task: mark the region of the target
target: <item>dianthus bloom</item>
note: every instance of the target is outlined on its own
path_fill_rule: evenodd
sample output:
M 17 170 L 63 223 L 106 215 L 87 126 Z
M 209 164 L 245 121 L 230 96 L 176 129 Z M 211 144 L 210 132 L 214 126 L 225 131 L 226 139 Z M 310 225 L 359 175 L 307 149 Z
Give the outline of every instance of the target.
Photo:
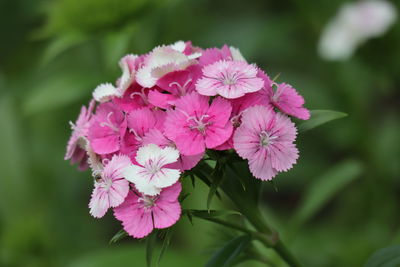
M 222 60 L 206 66 L 203 69 L 203 77 L 196 83 L 196 89 L 200 94 L 208 96 L 220 95 L 229 99 L 241 97 L 247 93 L 255 92 L 261 89 L 263 85 L 263 80 L 257 77 L 257 67 L 250 65 L 243 61 L 228 61 Z
M 296 128 L 287 115 L 307 120 L 311 114 L 304 106 L 304 98 L 290 85 L 273 81 L 257 66 L 247 62 L 238 49 L 225 45 L 221 48 L 200 49 L 187 42 L 180 41 L 170 45 L 157 47 L 144 55 L 126 55 L 118 62 L 123 74 L 113 83 L 104 83 L 95 88 L 89 107 L 83 107 L 75 124 L 71 123 L 73 131 L 67 147 L 65 158 L 78 163 L 81 170 L 89 166 L 94 180 L 94 187 L 89 204 L 91 215 L 97 218 L 103 217 L 109 208 L 113 208 L 115 217 L 122 222 L 123 228 L 131 237 L 142 238 L 148 235 L 155 229 L 167 228 L 176 223 L 182 213 L 178 199 L 181 191 L 181 180 L 198 173 L 196 166 L 201 160 L 218 160 L 217 165 L 222 167 L 234 152 L 247 161 L 251 172 L 257 179 L 270 180 L 279 172 L 289 170 L 297 160 L 298 152 L 294 143 L 296 136 Z
M 176 223 L 180 216 L 181 212 L 181 208 L 178 201 L 178 197 L 181 191 L 181 184 L 178 182 L 173 185 L 162 190 L 159 195 L 153 196 L 146 195 L 139 192 L 134 188 L 131 189 L 124 203 L 114 209 L 114 214 L 117 219 L 121 221 L 124 229 L 129 235 L 138 238 L 142 238 L 151 233 L 154 228 L 160 229 L 167 228 Z
M 112 157 L 112 158 L 106 165 L 101 173 L 97 174 L 98 175 L 95 179 L 95 187 L 93 191 L 91 200 L 89 204 L 90 210 L 90 214 L 98 218 L 103 217 L 107 210 L 111 207 L 116 207 L 122 203 L 127 195 L 129 190 L 129 183 L 124 177 L 122 171 L 131 164 L 129 157 L 122 155 L 116 155 Z
M 233 128 L 229 120 L 232 108 L 229 102 L 219 97 L 215 98 L 211 104 L 208 103 L 209 99 L 194 92 L 179 99 L 175 104 L 175 110 L 169 111 L 165 122 L 165 135 L 174 142 L 183 155 L 195 155 L 204 152 L 206 148 L 213 148 L 225 142 L 231 135 Z
M 150 144 L 140 148 L 137 153 L 136 160 L 141 165 L 131 165 L 124 170 L 124 177 L 135 185 L 136 188 L 142 193 L 153 196 L 159 194 L 162 188 L 168 187 L 177 182 L 180 176 L 180 171 L 178 170 L 165 167 L 167 165 L 176 162 L 179 157 L 179 151 L 171 147 L 161 148 L 154 144 Z
M 243 158 L 248 160 L 250 170 L 255 177 L 264 180 L 271 180 L 279 171 L 286 171 L 291 168 L 298 158 L 298 151 L 294 144 L 297 132 L 295 126 L 288 117 L 280 113 L 275 113 L 274 111 L 263 106 L 254 106 L 246 110 L 242 116 L 242 124 L 236 131 L 233 138 L 235 150 Z

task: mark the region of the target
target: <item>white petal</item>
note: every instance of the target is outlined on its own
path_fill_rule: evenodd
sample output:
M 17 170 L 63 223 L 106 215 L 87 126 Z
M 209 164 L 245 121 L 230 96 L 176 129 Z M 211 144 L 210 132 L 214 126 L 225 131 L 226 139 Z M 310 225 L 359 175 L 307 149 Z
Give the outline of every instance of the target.
M 145 168 L 142 167 L 137 165 L 131 165 L 127 167 L 126 167 L 122 172 L 125 179 L 135 184 L 146 183 L 150 182 L 149 181 L 148 176 L 145 175 L 146 171 Z
M 156 145 L 154 144 L 149 144 L 144 146 L 143 146 L 138 149 L 136 159 L 138 163 L 144 166 L 147 161 L 151 159 L 152 160 L 154 161 L 159 158 L 162 152 L 162 149 Z
M 156 173 L 156 174 L 151 181 L 151 185 L 152 184 L 156 187 L 160 188 L 164 188 L 172 185 L 176 183 L 179 179 L 180 175 L 180 171 L 175 169 L 162 168 L 159 172 Z
M 233 60 L 239 61 L 243 61 L 246 62 L 246 60 L 241 53 L 239 49 L 232 46 L 229 47 L 231 48 L 229 48 L 232 55 Z
M 165 165 L 176 162 L 178 160 L 179 156 L 179 152 L 176 148 L 170 147 L 166 147 L 160 151 L 159 157 L 162 157 L 163 159 L 163 165 Z
M 93 93 L 93 97 L 96 101 L 101 102 L 105 102 L 109 100 L 113 97 L 115 96 L 119 96 L 118 90 L 112 84 L 108 83 L 103 83 L 96 87 Z
M 183 52 L 185 50 L 186 46 L 185 42 L 183 41 L 178 41 L 173 44 L 169 46 L 171 47 L 171 48 L 179 52 Z

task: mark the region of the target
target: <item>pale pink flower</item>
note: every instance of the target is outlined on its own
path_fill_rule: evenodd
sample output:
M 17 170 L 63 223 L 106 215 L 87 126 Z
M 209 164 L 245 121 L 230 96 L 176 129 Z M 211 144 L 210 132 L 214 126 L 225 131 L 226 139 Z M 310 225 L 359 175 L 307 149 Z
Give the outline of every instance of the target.
M 85 106 L 82 107 L 79 115 L 75 123 L 70 122 L 72 130 L 72 134 L 68 142 L 67 146 L 67 150 L 64 159 L 67 160 L 71 159 L 71 164 L 79 163 L 79 169 L 84 170 L 88 168 L 87 161 L 87 157 L 85 148 L 86 146 L 88 133 L 89 131 L 90 120 L 93 114 L 92 113 L 94 108 L 95 102 L 93 99 L 89 104 L 89 108 L 88 106 L 87 110 Z
M 95 153 L 100 154 L 107 154 L 115 152 L 119 150 L 120 148 L 121 135 L 125 132 L 126 128 L 126 122 L 125 117 L 122 111 L 118 109 L 116 105 L 110 102 L 100 104 L 97 108 L 96 113 L 91 122 L 89 129 L 88 137 L 90 145 Z
M 162 190 L 158 196 L 150 196 L 142 194 L 133 188 L 131 190 L 123 203 L 114 209 L 114 216 L 121 221 L 124 229 L 129 235 L 135 238 L 142 238 L 151 233 L 154 228 L 159 229 L 167 228 L 175 224 L 178 220 L 181 214 L 181 208 L 178 199 L 181 189 L 181 184 L 178 182 L 173 185 Z
M 102 172 L 98 173 L 95 178 L 95 185 L 89 205 L 90 210 L 90 214 L 94 217 L 99 218 L 104 216 L 107 211 L 110 207 L 116 207 L 122 203 L 127 195 L 129 190 L 129 182 L 123 178 L 123 170 L 132 163 L 127 156 L 121 155 L 114 155 L 110 161 L 106 164 Z
M 264 180 L 271 180 L 278 172 L 285 171 L 291 168 L 298 158 L 298 151 L 294 143 L 297 132 L 295 126 L 288 117 L 280 113 L 276 113 L 272 110 L 264 106 L 256 106 L 248 108 L 242 115 L 242 125 L 236 129 L 233 139 L 234 143 L 234 147 L 240 157 L 248 160 L 251 173 L 257 178 Z
M 210 106 L 209 103 L 209 98 L 193 92 L 184 96 L 175 102 L 175 110 L 168 111 L 164 127 L 164 134 L 175 143 L 180 152 L 184 155 L 195 155 L 203 153 L 206 148 L 213 148 L 225 142 L 230 137 L 233 128 L 229 119 L 231 114 L 232 107 L 228 101 L 220 97 L 215 98 Z
M 152 144 L 156 144 L 162 148 L 167 147 L 171 147 L 176 148 L 176 144 L 171 140 L 170 140 L 158 129 L 151 129 L 143 138 L 143 145 Z M 180 154 L 177 162 L 167 165 L 169 168 L 176 169 L 183 171 L 192 169 L 203 157 L 204 153 L 199 153 L 201 154 L 187 156 Z
M 139 191 L 144 194 L 153 196 L 160 193 L 161 189 L 172 185 L 177 182 L 180 176 L 180 171 L 176 169 L 167 168 L 166 165 L 176 162 L 179 157 L 179 152 L 177 149 L 170 147 L 161 148 L 154 144 L 149 144 L 142 147 L 137 151 L 136 160 L 139 165 L 132 164 L 124 170 L 124 176 L 128 181 L 132 182 Z
M 243 61 L 228 61 L 222 60 L 206 66 L 202 69 L 203 73 L 203 77 L 196 82 L 196 91 L 202 95 L 211 96 L 219 95 L 231 99 L 240 97 L 248 93 L 259 91 L 263 86 L 263 80 L 257 77 L 258 68 L 253 65 L 248 64 Z

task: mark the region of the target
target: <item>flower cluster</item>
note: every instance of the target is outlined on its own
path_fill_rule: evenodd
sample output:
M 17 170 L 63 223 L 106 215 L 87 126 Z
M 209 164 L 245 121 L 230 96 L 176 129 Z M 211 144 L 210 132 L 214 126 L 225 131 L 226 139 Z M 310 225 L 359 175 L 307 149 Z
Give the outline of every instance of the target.
M 248 161 L 250 171 L 257 179 L 270 180 L 279 172 L 289 170 L 299 157 L 295 142 L 297 130 L 289 115 L 306 121 L 310 116 L 309 111 L 303 107 L 304 99 L 289 84 L 273 82 L 257 65 L 247 63 L 237 48 L 225 46 L 221 48 L 202 49 L 194 46 L 189 42 L 180 41 L 172 45 L 157 47 L 145 55 L 127 55 L 119 61 L 123 73 L 115 84 L 107 83 L 99 85 L 93 92 L 93 98 L 88 108 L 83 107 L 75 124 L 71 123 L 73 132 L 68 144 L 65 159 L 79 164 L 81 170 L 90 167 L 94 178 L 94 187 L 89 206 L 91 215 L 97 218 L 104 216 L 108 209 L 112 208 L 116 218 L 121 221 L 126 232 L 136 238 L 146 237 L 154 228 L 160 229 L 169 227 L 178 221 L 181 213 L 178 197 L 181 191 L 180 176 L 197 165 L 207 150 L 235 150 L 239 156 Z

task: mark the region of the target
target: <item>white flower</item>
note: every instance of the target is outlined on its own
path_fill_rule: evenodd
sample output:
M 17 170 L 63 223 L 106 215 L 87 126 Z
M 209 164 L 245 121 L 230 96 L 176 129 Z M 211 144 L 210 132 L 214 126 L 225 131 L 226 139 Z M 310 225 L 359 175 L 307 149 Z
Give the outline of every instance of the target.
M 149 144 L 138 149 L 136 160 L 142 166 L 136 165 L 131 165 L 124 169 L 124 177 L 135 185 L 137 190 L 144 194 L 153 196 L 160 193 L 161 189 L 172 185 L 176 183 L 180 176 L 180 171 L 175 169 L 165 168 L 165 165 L 173 163 L 177 161 L 179 157 L 179 153 L 177 149 L 170 147 L 161 148 L 154 144 Z
M 359 45 L 363 43 L 368 39 L 374 37 L 378 37 L 384 34 L 391 25 L 395 22 L 397 15 L 395 7 L 389 2 L 381 0 L 374 1 L 360 1 L 355 3 L 343 5 L 336 16 L 328 24 L 325 28 L 321 36 L 319 43 L 319 53 L 324 59 L 331 60 L 344 60 L 350 57 Z

